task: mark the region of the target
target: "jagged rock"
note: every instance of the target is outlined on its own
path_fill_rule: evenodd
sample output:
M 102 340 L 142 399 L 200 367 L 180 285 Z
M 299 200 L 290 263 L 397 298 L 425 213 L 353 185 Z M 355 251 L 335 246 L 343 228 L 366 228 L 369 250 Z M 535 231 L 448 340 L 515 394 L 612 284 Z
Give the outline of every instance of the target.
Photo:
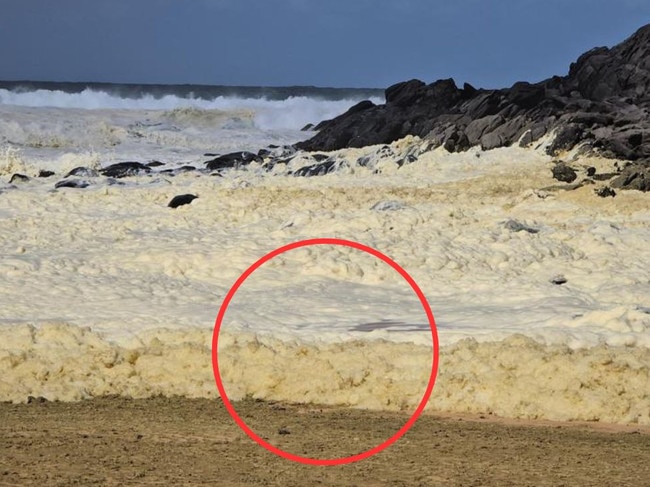
M 528 147 L 547 134 L 556 134 L 547 150 L 554 156 L 583 144 L 586 151 L 595 151 L 605 156 L 634 161 L 650 161 L 650 54 L 650 25 L 646 25 L 625 41 L 611 48 L 596 48 L 582 55 L 571 65 L 568 76 L 556 76 L 537 83 L 518 82 L 509 88 L 498 90 L 477 89 L 466 83 L 461 90 L 449 79 L 427 84 L 417 79 L 395 84 L 385 90 L 386 103 L 381 105 L 362 102 L 336 118 L 317 124 L 315 137 L 295 145 L 300 150 L 329 152 L 343 148 L 389 143 L 409 135 L 421 136 L 436 146 L 443 146 L 452 153 L 480 145 L 486 150 L 516 143 Z
M 584 131 L 580 125 L 572 124 L 568 124 L 559 130 L 552 143 L 547 150 L 547 154 L 554 156 L 571 149 L 579 142 Z
M 638 164 L 634 164 L 626 167 L 617 178 L 611 181 L 610 185 L 615 188 L 624 189 L 632 189 L 646 192 L 650 190 L 650 164 L 646 165 Z

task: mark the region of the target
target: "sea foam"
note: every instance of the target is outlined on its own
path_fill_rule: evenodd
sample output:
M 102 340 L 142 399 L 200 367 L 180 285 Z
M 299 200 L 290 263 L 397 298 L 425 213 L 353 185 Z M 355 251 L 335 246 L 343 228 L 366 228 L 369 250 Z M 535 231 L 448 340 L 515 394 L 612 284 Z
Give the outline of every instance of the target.
M 214 176 L 195 171 L 134 177 L 110 185 L 103 177 L 90 177 L 87 189 L 54 188 L 55 178 L 37 178 L 18 184 L 7 183 L 13 171 L 54 168 L 58 176 L 75 164 L 98 167 L 116 160 L 162 159 L 169 168 L 190 162 L 201 168 L 206 148 L 223 150 L 274 138 L 285 141 L 297 134 L 266 132 L 246 124 L 245 112 L 214 112 L 193 108 L 162 110 L 3 107 L 0 131 L 7 145 L 0 195 L 0 371 L 0 400 L 25 401 L 28 395 L 74 401 L 106 394 L 143 397 L 158 394 L 216 398 L 210 348 L 214 322 L 225 295 L 241 273 L 265 254 L 285 244 L 308 238 L 335 237 L 358 241 L 385 253 L 411 274 L 426 296 L 435 315 L 440 343 L 440 369 L 429 410 L 494 413 L 514 417 L 649 423 L 650 297 L 650 225 L 645 194 L 628 190 L 608 199 L 596 197 L 590 184 L 572 191 L 559 190 L 551 174 L 552 160 L 542 152 L 515 148 L 451 154 L 412 137 L 388 145 L 327 153 L 339 169 L 321 177 L 295 177 L 295 171 L 315 161 L 303 153 L 268 170 L 258 163 Z M 390 267 L 352 249 L 322 246 L 288 253 L 270 261 L 241 286 L 226 314 L 220 337 L 220 366 L 228 393 L 235 399 L 245 397 L 410 411 L 420 401 L 431 371 L 432 335 L 420 302 L 402 278 Z M 166 205 L 175 194 L 198 194 L 192 204 L 171 210 Z M 28 140 L 47 140 L 52 133 L 72 142 L 60 147 L 29 145 Z M 613 172 L 613 162 L 591 157 L 581 162 L 602 172 Z M 243 122 L 238 128 L 223 128 L 238 118 Z

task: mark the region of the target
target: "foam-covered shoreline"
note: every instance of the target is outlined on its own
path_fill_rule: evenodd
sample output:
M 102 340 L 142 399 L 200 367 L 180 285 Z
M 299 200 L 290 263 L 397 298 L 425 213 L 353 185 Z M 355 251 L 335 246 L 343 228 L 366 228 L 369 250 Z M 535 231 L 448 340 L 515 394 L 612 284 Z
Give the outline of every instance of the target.
M 543 345 L 521 335 L 500 341 L 482 342 L 466 339 L 441 349 L 439 375 L 426 411 L 487 414 L 511 418 L 618 423 L 650 425 L 650 400 L 647 396 L 647 385 L 650 381 L 650 349 L 601 346 L 576 350 L 557 345 Z M 211 364 L 211 333 L 199 330 L 169 330 L 144 334 L 138 347 L 120 347 L 90 330 L 63 324 L 48 324 L 37 327 L 24 325 L 1 330 L 0 364 L 4 370 L 0 383 L 0 401 L 25 402 L 29 396 L 66 401 L 75 401 L 107 395 L 141 398 L 163 395 L 196 398 L 218 397 Z M 431 369 L 431 348 L 421 345 L 375 340 L 349 341 L 337 343 L 308 343 L 242 333 L 223 332 L 220 336 L 219 364 L 225 388 L 231 400 L 250 398 L 298 403 L 309 403 L 381 410 L 413 411 L 422 399 Z
M 589 185 L 567 191 L 552 180 L 550 159 L 534 151 L 514 148 L 478 153 L 453 154 L 427 150 L 423 141 L 409 138 L 386 147 L 346 150 L 329 155 L 339 161 L 337 170 L 320 178 L 295 178 L 289 172 L 310 160 L 306 155 L 269 171 L 256 164 L 215 177 L 199 172 L 128 178 L 123 185 L 107 185 L 98 177 L 86 190 L 51 189 L 51 181 L 34 179 L 0 194 L 3 301 L 0 317 L 0 399 L 22 403 L 29 395 L 71 401 L 104 395 L 217 397 L 210 357 L 212 327 L 218 308 L 229 287 L 248 266 L 272 249 L 299 239 L 332 236 L 360 241 L 389 255 L 412 275 L 426 294 L 437 320 L 441 346 L 439 378 L 428 408 L 434 411 L 485 413 L 518 418 L 649 424 L 650 317 L 648 313 L 647 196 L 628 190 L 614 198 L 600 199 Z M 276 260 L 237 294 L 222 330 L 221 368 L 228 393 L 235 399 L 247 397 L 294 402 L 314 402 L 373 409 L 412 410 L 422 398 L 431 365 L 431 336 L 417 299 L 395 272 L 347 249 L 304 249 Z M 200 195 L 191 205 L 172 210 L 165 205 L 174 194 L 189 192 Z M 578 163 L 607 170 L 612 161 L 582 158 Z M 414 162 L 402 163 L 407 154 L 416 154 Z

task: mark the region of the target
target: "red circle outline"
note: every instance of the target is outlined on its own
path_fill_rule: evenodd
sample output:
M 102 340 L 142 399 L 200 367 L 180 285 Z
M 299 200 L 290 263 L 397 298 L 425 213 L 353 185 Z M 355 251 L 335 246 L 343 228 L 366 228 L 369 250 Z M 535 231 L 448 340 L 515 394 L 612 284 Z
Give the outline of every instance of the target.
M 227 294 L 221 306 L 215 322 L 212 343 L 212 362 L 215 381 L 224 405 L 232 417 L 239 426 L 250 438 L 269 451 L 283 458 L 300 463 L 319 466 L 331 466 L 348 464 L 365 459 L 378 453 L 394 443 L 411 428 L 423 411 L 432 393 L 437 376 L 439 360 L 439 344 L 435 320 L 427 300 L 420 288 L 410 275 L 398 264 L 386 255 L 375 249 L 354 241 L 335 238 L 316 238 L 293 242 L 278 248 L 262 257 L 247 269 L 237 280 Z M 391 437 L 382 443 L 368 450 L 358 454 L 346 457 L 330 459 L 318 459 L 291 454 L 272 445 L 254 433 L 239 416 L 232 405 L 226 393 L 220 374 L 218 362 L 218 338 L 225 312 L 238 289 L 251 274 L 265 263 L 282 253 L 299 248 L 314 245 L 336 245 L 350 247 L 368 253 L 388 264 L 402 276 L 409 284 L 420 300 L 428 319 L 431 330 L 433 346 L 433 356 L 431 372 L 427 387 L 421 401 L 413 414 L 404 425 Z

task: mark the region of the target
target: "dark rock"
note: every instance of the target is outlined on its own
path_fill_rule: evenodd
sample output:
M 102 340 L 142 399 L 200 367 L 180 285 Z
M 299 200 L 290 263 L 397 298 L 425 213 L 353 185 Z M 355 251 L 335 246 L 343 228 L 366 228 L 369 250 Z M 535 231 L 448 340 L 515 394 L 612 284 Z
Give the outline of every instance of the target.
M 571 124 L 565 126 L 560 130 L 547 150 L 548 154 L 553 156 L 558 155 L 562 152 L 572 149 L 581 139 L 583 132 L 582 126 Z
M 198 196 L 191 194 L 185 194 L 181 195 L 177 195 L 169 202 L 167 206 L 171 208 L 177 208 L 177 207 L 190 204 L 194 199 L 198 198 Z
M 175 171 L 178 172 L 189 172 L 196 171 L 196 167 L 189 165 L 185 165 L 180 167 Z
M 315 125 L 313 123 L 309 123 L 307 124 L 301 128 L 301 131 L 310 131 L 314 129 Z
M 396 164 L 399 166 L 397 167 L 401 167 L 405 164 L 410 164 L 418 160 L 417 156 L 416 156 L 412 154 L 409 154 L 402 158 L 396 161 Z
M 324 162 L 322 162 L 312 165 L 303 167 L 295 171 L 292 175 L 299 177 L 304 177 L 321 176 L 333 172 L 337 167 L 336 161 L 333 159 L 329 159 Z
M 462 152 L 468 149 L 471 145 L 471 144 L 465 132 L 461 132 L 454 129 L 446 139 L 443 146 L 448 152 Z
M 480 140 L 480 145 L 482 150 L 489 150 L 500 147 L 504 146 L 504 138 L 498 134 L 494 132 L 483 135 Z
M 385 90 L 385 99 L 387 104 L 400 104 L 407 105 L 413 102 L 420 96 L 421 88 L 425 86 L 423 82 L 416 79 L 404 82 L 401 82 L 391 86 Z
M 612 180 L 610 184 L 612 187 L 622 189 L 632 189 L 646 192 L 650 190 L 650 163 L 646 165 L 642 164 L 636 164 L 630 165 L 623 169 L 619 176 Z
M 263 158 L 258 155 L 257 154 L 245 151 L 241 151 L 239 152 L 235 152 L 219 156 L 212 160 L 204 162 L 208 170 L 230 169 L 232 168 L 236 169 L 253 162 L 263 163 Z
M 370 164 L 371 160 L 372 159 L 368 156 L 364 156 L 357 159 L 356 164 L 361 167 L 366 167 Z
M 599 197 L 614 197 L 616 196 L 616 192 L 612 189 L 606 186 L 595 191 L 596 193 Z
M 472 96 L 478 91 L 475 87 L 470 84 L 466 82 L 465 82 L 463 86 L 464 95 L 468 97 Z
M 98 177 L 99 173 L 96 170 L 85 167 L 76 167 L 70 171 L 64 176 L 65 178 L 73 176 L 82 177 Z
M 554 277 L 553 277 L 550 282 L 556 285 L 562 285 L 567 283 L 569 281 L 562 275 L 558 275 Z
M 166 164 L 159 161 L 155 161 L 155 160 L 146 164 L 148 168 L 149 167 L 152 168 L 164 166 Z
M 349 109 L 347 113 L 350 114 L 363 111 L 372 108 L 376 106 L 373 102 L 369 100 L 365 100 L 358 103 L 350 108 Z
M 106 167 L 101 170 L 101 174 L 108 177 L 119 178 L 137 176 L 150 173 L 151 172 L 151 168 L 139 162 L 121 162 Z
M 563 182 L 571 183 L 577 179 L 577 174 L 575 170 L 562 162 L 558 162 L 553 168 L 552 171 L 554 179 Z
M 47 178 L 55 175 L 56 174 L 52 171 L 46 170 L 40 170 L 38 176 L 40 178 Z
M 17 183 L 26 182 L 30 180 L 31 179 L 27 176 L 22 174 L 17 173 L 13 174 L 9 182 L 10 184 Z
M 329 157 L 328 155 L 322 154 L 311 154 L 311 157 L 317 162 L 321 162 L 328 159 Z
M 490 115 L 473 121 L 468 124 L 464 131 L 468 139 L 471 146 L 477 145 L 483 135 L 492 131 L 497 127 L 505 122 L 504 118 L 500 115 Z
M 283 435 L 287 435 L 291 434 L 290 430 L 289 430 L 286 428 L 281 428 L 278 430 L 278 434 Z
M 527 82 L 516 82 L 510 89 L 507 94 L 507 97 L 510 102 L 525 109 L 532 109 L 541 103 L 545 98 L 545 88 L 541 85 L 533 85 Z
M 29 395 L 27 399 L 27 404 L 43 404 L 49 402 L 48 399 L 42 396 L 37 396 L 37 397 Z
M 426 137 L 435 147 L 444 146 L 448 151 L 457 152 L 479 145 L 485 150 L 510 145 L 519 140 L 520 145 L 528 147 L 545 135 L 551 133 L 556 135 L 547 149 L 550 155 L 556 155 L 582 145 L 585 153 L 596 152 L 604 156 L 633 161 L 650 161 L 650 24 L 613 48 L 596 48 L 582 55 L 571 67 L 567 76 L 556 76 L 537 83 L 518 82 L 509 88 L 498 90 L 477 89 L 466 84 L 459 90 L 452 80 L 440 80 L 428 85 L 417 79 L 392 85 L 385 92 L 386 104 L 380 105 L 362 102 L 338 117 L 318 124 L 316 136 L 295 145 L 300 150 L 329 152 L 343 148 L 390 143 L 407 135 Z
M 588 167 L 586 171 L 587 176 L 589 177 L 593 177 L 596 173 L 596 168 L 594 167 Z
M 55 188 L 73 188 L 82 189 L 87 187 L 91 184 L 88 181 L 76 179 L 65 179 L 55 183 Z

